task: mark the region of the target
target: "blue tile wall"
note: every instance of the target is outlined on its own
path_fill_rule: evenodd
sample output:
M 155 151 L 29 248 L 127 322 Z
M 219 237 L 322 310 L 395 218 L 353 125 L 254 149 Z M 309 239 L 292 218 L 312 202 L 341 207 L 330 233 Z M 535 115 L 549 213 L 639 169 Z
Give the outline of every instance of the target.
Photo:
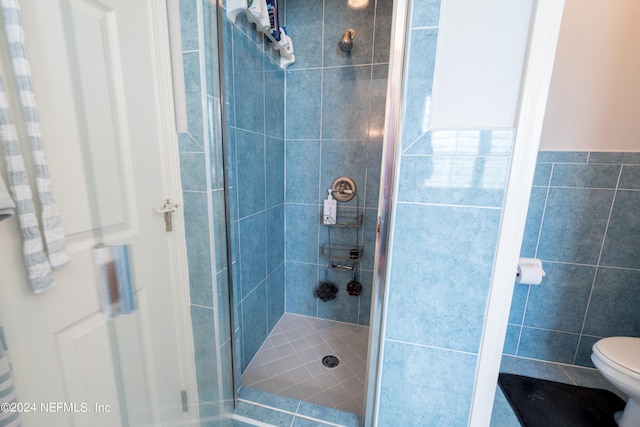
M 445 203 L 501 207 L 504 196 L 504 185 L 510 159 L 513 132 L 509 130 L 468 130 L 466 131 L 447 131 L 427 132 L 409 146 L 404 149 L 403 166 L 409 172 L 401 177 L 399 190 L 401 200 L 405 192 L 411 192 L 415 200 L 426 203 Z
M 372 62 L 373 46 L 375 2 L 370 2 L 367 6 L 360 9 L 356 9 L 349 7 L 347 2 L 340 0 L 324 0 L 324 9 L 323 32 L 324 36 L 323 49 L 323 67 L 346 65 L 370 64 Z M 352 28 L 356 32 L 353 49 L 348 53 L 342 52 L 338 46 L 338 42 L 347 28 Z M 289 24 L 294 26 L 294 21 Z
M 286 261 L 286 311 L 297 314 L 309 316 L 317 316 L 318 306 L 318 301 L 314 296 L 314 290 L 317 283 L 319 266 L 315 263 L 306 263 L 291 261 Z
M 546 208 L 554 217 L 547 216 L 548 221 L 543 220 L 540 232 L 537 255 L 540 259 L 593 265 L 597 264 L 606 228 L 609 211 L 601 208 L 603 206 L 611 207 L 614 191 L 606 189 L 550 187 L 547 195 Z
M 384 310 L 386 314 L 378 425 L 468 425 L 480 347 L 501 219 L 515 133 L 512 129 L 431 130 L 428 123 L 438 31 L 440 0 L 424 2 L 412 2 L 411 26 L 407 47 L 403 109 L 405 113 L 403 125 L 404 132 L 399 163 L 398 189 L 394 202 L 395 215 L 390 253 L 390 276 Z M 509 348 L 517 346 L 517 330 L 509 328 L 506 344 Z M 522 318 L 524 313 L 513 313 L 514 318 Z M 523 303 L 523 297 L 513 301 Z
M 294 41 L 296 62 L 289 66 L 289 70 L 295 70 L 299 68 L 313 68 L 322 66 L 323 52 L 322 53 L 323 40 L 321 36 L 323 29 L 323 19 L 308 19 L 309 16 L 318 17 L 322 17 L 324 5 L 322 1 L 307 2 L 296 0 L 292 1 L 288 0 L 286 7 L 285 19 L 287 24 L 287 30 L 289 34 Z
M 265 302 L 267 299 L 267 284 L 257 287 L 243 299 L 242 310 L 242 321 L 245 328 L 243 332 L 243 343 L 245 356 L 251 355 L 256 353 L 268 335 L 267 308 Z M 247 327 L 248 324 L 252 327 Z
M 391 281 L 388 291 L 387 338 L 402 341 L 461 351 L 477 352 L 481 337 L 487 295 L 490 283 L 501 213 L 501 209 L 478 209 L 466 207 L 403 203 L 399 202 L 396 209 L 394 248 L 391 273 Z M 413 172 L 403 167 L 402 174 Z M 410 301 L 419 301 L 419 304 L 406 304 Z
M 391 18 L 393 13 L 393 0 L 377 0 L 377 5 L 374 36 L 373 57 L 373 63 L 387 63 L 389 59 L 390 42 L 389 37 L 391 33 L 392 22 Z
M 387 341 L 385 344 L 378 425 L 385 426 L 427 426 L 431 425 L 454 426 L 467 426 L 471 401 L 473 392 L 477 355 L 473 354 L 392 341 Z
M 365 66 L 327 67 L 323 68 L 322 113 L 322 138 L 326 140 L 337 139 L 360 139 L 368 137 L 368 122 L 371 82 L 371 65 Z
M 563 331 L 579 334 L 581 331 L 590 295 L 590 288 L 583 285 L 587 283 L 593 283 L 596 271 L 595 267 L 586 265 L 550 263 L 545 266 L 545 280 L 555 286 L 537 286 L 531 288 L 526 302 L 527 306 L 524 321 L 527 325 L 536 328 Z M 571 295 L 571 304 L 567 305 L 564 299 L 567 295 Z
M 183 198 L 185 219 L 185 231 L 187 239 L 187 251 L 189 274 L 190 294 L 191 302 L 198 305 L 213 308 L 213 298 L 211 257 L 210 244 L 208 236 L 202 237 L 202 230 L 208 230 L 209 227 L 207 201 L 207 196 L 205 192 L 191 192 L 183 191 Z
M 600 338 L 615 335 L 640 336 L 640 311 L 636 310 L 640 302 L 640 260 L 640 219 L 637 214 L 640 204 L 640 153 L 576 152 L 558 152 L 544 151 L 539 153 L 520 256 L 541 258 L 547 274 L 540 286 L 516 285 L 511 309 L 505 353 L 549 361 L 593 367 L 590 357 L 592 345 Z
M 284 201 L 284 140 L 280 138 L 267 137 L 265 148 L 265 182 L 266 188 L 265 201 L 267 209 L 283 205 Z
M 382 391 L 379 424 L 397 419 L 422 420 L 416 424 L 427 425 L 434 420 L 443 425 L 467 425 L 473 392 L 475 373 L 501 220 L 504 195 L 514 135 L 514 131 L 494 130 L 463 131 L 428 131 L 421 140 L 432 143 L 417 142 L 405 150 L 400 159 L 399 190 L 396 198 L 390 281 L 387 292 Z M 415 401 L 407 401 L 407 394 L 399 393 L 398 386 L 415 397 Z M 514 345 L 513 331 L 506 343 Z M 412 55 L 410 61 L 418 60 Z
M 287 141 L 295 139 L 319 139 L 321 131 L 321 111 L 322 83 L 322 69 L 309 69 L 299 70 L 295 69 L 287 72 L 286 79 L 286 84 L 287 88 L 286 95 L 286 137 Z
M 637 219 L 637 214 L 640 207 L 640 192 L 636 190 L 625 190 L 619 189 L 616 194 L 614 203 L 607 229 L 607 238 L 604 245 L 601 262 L 603 265 L 623 267 L 627 268 L 640 269 L 640 257 L 638 256 L 640 245 L 638 241 L 638 236 L 640 236 L 640 223 Z
M 318 206 L 313 205 L 291 204 L 286 204 L 286 229 L 285 234 L 286 256 L 286 261 L 310 263 L 317 264 L 319 250 L 318 243 L 318 233 L 319 223 L 318 216 L 320 212 Z M 287 311 L 290 311 L 288 306 Z
M 326 0 L 318 2 L 287 0 L 286 16 L 287 29 L 295 43 L 296 61 L 286 72 L 285 175 L 285 213 L 286 311 L 311 316 L 365 325 L 369 324 L 371 289 L 383 134 L 392 7 L 392 0 L 369 2 L 368 6 L 359 10 L 349 8 L 347 2 L 340 0 Z M 346 285 L 352 278 L 352 273 L 327 268 L 328 260 L 320 256 L 319 246 L 329 241 L 328 228 L 318 222 L 322 203 L 333 180 L 345 174 L 356 182 L 357 198 L 337 205 L 339 211 L 357 207 L 365 219 L 360 228 L 331 228 L 331 242 L 364 246 L 358 278 L 365 288 L 359 298 L 346 293 Z M 326 279 L 336 283 L 340 290 L 336 299 L 329 302 L 318 301 L 314 296 L 315 286 Z M 353 50 L 349 54 L 339 50 L 338 41 L 348 27 L 356 31 Z
M 365 180 L 367 169 L 367 141 L 359 140 L 333 140 L 327 139 L 322 142 L 321 155 L 320 198 L 325 199 L 327 194 L 326 189 L 330 188 L 335 178 L 346 175 L 353 179 L 357 188 L 361 189 L 363 193 L 366 189 Z M 360 206 L 364 205 L 363 195 L 358 193 L 351 201 L 345 202 L 339 202 L 340 207 Z
M 239 129 L 236 129 L 235 136 L 237 154 L 235 159 L 238 165 L 237 172 L 238 212 L 239 218 L 241 219 L 265 210 L 266 198 L 265 148 L 265 136 L 262 134 L 258 134 Z
M 199 339 L 194 339 L 194 355 L 196 364 L 198 393 L 200 401 L 211 403 L 216 403 L 221 399 L 218 395 L 218 378 L 216 365 L 217 351 L 213 337 L 211 336 L 207 339 L 200 339 L 215 330 L 214 317 L 214 310 L 208 308 L 191 305 L 191 318 L 193 326 L 193 335 Z
M 267 243 L 266 238 L 267 230 L 266 215 L 264 211 L 254 215 L 241 219 L 239 223 L 240 270 L 241 280 L 241 292 L 240 297 L 244 298 L 252 292 L 257 286 L 262 285 L 267 275 L 266 266 Z
M 225 100 L 228 177 L 227 189 L 230 205 L 233 294 L 233 309 L 236 345 L 237 377 L 249 363 L 268 334 L 284 312 L 285 300 L 284 266 L 285 246 L 285 182 L 284 178 L 285 156 L 285 95 L 284 91 L 285 75 L 274 60 L 278 55 L 247 20 L 245 14 L 240 14 L 235 24 L 223 18 L 223 42 L 226 47 L 223 81 Z M 279 11 L 284 16 L 284 6 Z
M 405 110 L 405 121 L 403 125 L 403 148 L 405 149 L 427 133 L 428 127 L 428 119 L 432 90 L 438 29 L 430 27 L 412 29 L 409 50 L 415 52 L 423 52 L 419 59 L 409 56 L 407 67 L 407 81 L 404 91 L 405 103 L 413 108 Z
M 285 180 L 286 182 L 286 188 L 285 199 L 287 204 L 292 203 L 316 204 L 320 197 L 318 185 L 320 174 L 321 159 L 320 154 L 321 145 L 320 140 L 293 140 L 287 139 L 285 155 L 287 167 Z
M 268 303 L 267 308 L 267 327 L 270 332 L 275 326 L 285 310 L 285 264 L 281 262 L 276 269 L 272 270 L 271 274 L 267 278 L 267 299 Z

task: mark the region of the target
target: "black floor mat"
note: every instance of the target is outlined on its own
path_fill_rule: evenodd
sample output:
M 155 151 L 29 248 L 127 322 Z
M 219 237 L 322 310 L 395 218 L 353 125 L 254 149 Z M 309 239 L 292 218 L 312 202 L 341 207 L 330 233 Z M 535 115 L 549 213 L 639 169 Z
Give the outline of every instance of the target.
M 589 388 L 510 374 L 500 373 L 498 382 L 504 394 L 522 425 L 528 427 L 617 427 L 613 414 L 624 409 L 625 402 L 614 393 L 607 390 Z

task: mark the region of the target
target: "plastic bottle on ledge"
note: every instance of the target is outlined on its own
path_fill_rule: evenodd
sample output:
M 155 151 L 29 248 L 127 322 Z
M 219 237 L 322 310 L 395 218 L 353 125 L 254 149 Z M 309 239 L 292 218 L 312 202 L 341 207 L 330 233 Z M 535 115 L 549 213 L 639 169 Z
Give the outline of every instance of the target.
M 336 224 L 337 202 L 332 196 L 333 189 L 328 189 L 328 197 L 324 200 L 323 217 L 323 223 L 329 225 Z

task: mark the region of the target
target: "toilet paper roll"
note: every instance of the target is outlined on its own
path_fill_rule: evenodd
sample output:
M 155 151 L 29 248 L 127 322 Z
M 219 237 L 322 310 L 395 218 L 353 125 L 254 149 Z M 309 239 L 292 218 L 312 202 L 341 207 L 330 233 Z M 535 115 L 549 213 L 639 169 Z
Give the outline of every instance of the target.
M 542 268 L 542 264 L 541 260 L 532 258 L 520 258 L 517 269 L 516 278 L 517 283 L 538 285 L 542 282 L 542 278 L 546 275 Z

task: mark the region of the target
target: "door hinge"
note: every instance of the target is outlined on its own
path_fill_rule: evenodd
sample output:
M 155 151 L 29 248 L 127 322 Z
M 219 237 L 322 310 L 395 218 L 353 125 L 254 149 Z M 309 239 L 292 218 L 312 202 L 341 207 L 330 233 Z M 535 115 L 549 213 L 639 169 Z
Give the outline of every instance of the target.
M 160 213 L 164 215 L 165 229 L 166 232 L 172 232 L 172 213 L 181 205 L 178 203 L 171 203 L 170 199 L 166 199 L 165 203 L 162 208 L 153 210 L 157 213 Z
M 188 412 L 188 407 L 187 392 L 186 390 L 182 390 L 181 392 L 181 396 L 182 408 L 183 412 Z

